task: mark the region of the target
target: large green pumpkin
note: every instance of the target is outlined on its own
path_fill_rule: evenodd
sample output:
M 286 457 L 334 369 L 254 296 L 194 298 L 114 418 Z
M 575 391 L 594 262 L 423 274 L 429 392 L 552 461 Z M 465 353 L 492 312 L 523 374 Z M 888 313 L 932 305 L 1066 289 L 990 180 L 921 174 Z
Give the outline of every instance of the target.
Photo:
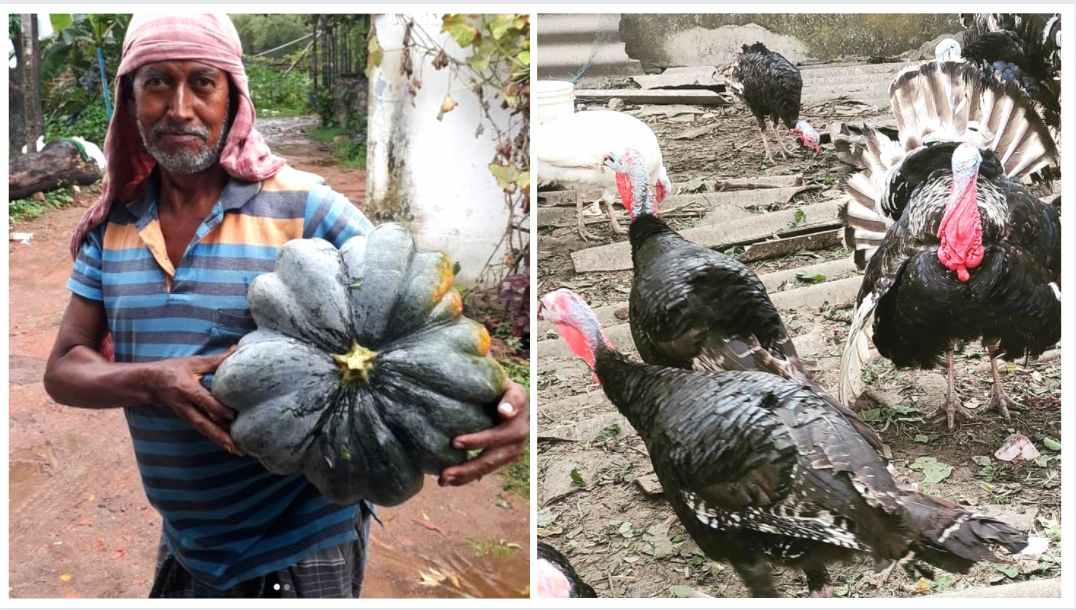
M 435 474 L 466 459 L 466 454 L 450 446 L 453 437 L 493 426 L 496 405 L 506 388 L 506 374 L 488 354 L 490 338 L 484 326 L 462 316 L 462 299 L 452 287 L 454 276 L 451 263 L 444 253 L 416 251 L 410 233 L 398 224 L 382 224 L 369 235 L 350 238 L 340 249 L 321 239 L 292 240 L 282 247 L 274 272 L 258 276 L 249 288 L 248 299 L 257 330 L 242 338 L 235 353 L 220 364 L 212 383 L 212 392 L 223 403 L 239 411 L 230 432 L 238 447 L 278 474 L 301 472 L 330 500 L 344 505 L 363 499 L 382 505 L 396 505 L 420 491 L 424 473 Z

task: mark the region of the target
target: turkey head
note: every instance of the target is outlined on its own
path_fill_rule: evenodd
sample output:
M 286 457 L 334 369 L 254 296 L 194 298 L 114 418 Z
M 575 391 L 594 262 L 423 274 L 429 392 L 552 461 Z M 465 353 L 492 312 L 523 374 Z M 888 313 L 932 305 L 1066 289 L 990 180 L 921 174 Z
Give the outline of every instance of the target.
M 539 310 L 539 317 L 553 323 L 558 333 L 575 355 L 585 361 L 592 370 L 596 367 L 596 351 L 601 348 L 613 349 L 612 345 L 605 336 L 599 321 L 594 313 L 581 297 L 570 290 L 562 288 L 549 293 L 542 297 Z

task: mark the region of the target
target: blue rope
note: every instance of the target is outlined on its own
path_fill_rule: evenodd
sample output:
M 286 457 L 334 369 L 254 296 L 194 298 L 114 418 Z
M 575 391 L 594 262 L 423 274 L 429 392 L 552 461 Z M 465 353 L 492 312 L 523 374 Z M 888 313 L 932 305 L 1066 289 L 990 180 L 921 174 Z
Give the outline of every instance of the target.
M 113 111 L 110 96 L 102 48 L 96 48 L 96 53 L 99 66 L 104 103 L 107 120 L 111 120 Z

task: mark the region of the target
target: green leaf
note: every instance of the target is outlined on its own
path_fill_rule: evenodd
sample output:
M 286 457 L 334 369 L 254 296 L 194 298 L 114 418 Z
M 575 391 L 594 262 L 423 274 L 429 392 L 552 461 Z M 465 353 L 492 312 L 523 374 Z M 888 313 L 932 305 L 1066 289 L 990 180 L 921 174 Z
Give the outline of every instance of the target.
M 517 181 L 520 176 L 519 170 L 513 166 L 502 165 L 497 163 L 491 163 L 488 169 L 504 192 L 511 193 L 517 189 Z
M 881 421 L 883 417 L 882 409 L 878 408 L 862 410 L 859 415 L 861 420 L 868 423 Z
M 488 69 L 490 64 L 490 55 L 476 50 L 467 60 L 469 66 L 477 72 L 482 73 Z
M 698 592 L 690 586 L 684 585 L 672 585 L 669 590 L 671 597 L 678 598 L 694 598 L 699 596 Z
M 529 172 L 521 172 L 519 176 L 516 180 L 516 184 L 517 184 L 519 188 L 525 191 L 529 189 L 530 179 Z
M 573 485 L 579 487 L 585 487 L 585 481 L 580 473 L 577 468 L 573 468 L 570 472 L 570 475 Z
M 801 224 L 806 221 L 807 217 L 805 211 L 801 208 L 797 208 L 794 213 L 793 220 L 793 225 L 797 225 Z
M 613 439 L 620 435 L 621 429 L 619 425 L 614 423 L 604 428 L 595 436 L 594 441 L 597 442 L 603 442 L 607 440 Z
M 383 58 L 383 50 L 377 38 L 376 31 L 370 35 L 368 45 L 368 53 L 366 71 L 367 78 L 371 76 L 373 69 L 379 66 Z
M 928 484 L 932 484 L 940 482 L 948 478 L 952 473 L 953 467 L 938 460 L 931 456 L 925 456 L 917 458 L 910 466 L 910 469 L 918 471 L 923 473 L 923 483 Z
M 795 275 L 796 279 L 799 281 L 812 284 L 824 282 L 826 280 L 826 276 L 821 273 L 817 273 L 809 274 L 800 272 Z
M 999 572 L 1003 574 L 1009 578 L 1015 578 L 1019 573 L 1018 567 L 1003 564 L 991 563 L 992 567 Z
M 989 466 L 992 464 L 990 456 L 977 455 L 972 457 L 973 462 L 981 467 Z
M 530 64 L 530 54 L 529 50 L 524 50 L 519 53 L 516 57 L 518 61 L 527 66 L 531 65 Z
M 49 15 L 50 23 L 54 32 L 59 33 L 73 23 L 73 14 L 51 13 Z
M 1061 451 L 1061 443 L 1058 441 L 1050 437 L 1044 437 L 1043 442 L 1044 446 L 1049 450 L 1057 452 Z
M 465 48 L 473 44 L 480 34 L 477 29 L 467 21 L 467 16 L 462 14 L 448 14 L 443 17 L 442 24 L 442 31 L 449 34 L 461 48 Z
M 500 40 L 508 30 L 514 27 L 515 18 L 515 14 L 496 14 L 489 25 L 489 29 L 492 35 L 495 40 Z
M 924 434 L 918 434 L 914 436 L 914 441 L 918 443 L 925 444 L 930 442 L 930 438 Z

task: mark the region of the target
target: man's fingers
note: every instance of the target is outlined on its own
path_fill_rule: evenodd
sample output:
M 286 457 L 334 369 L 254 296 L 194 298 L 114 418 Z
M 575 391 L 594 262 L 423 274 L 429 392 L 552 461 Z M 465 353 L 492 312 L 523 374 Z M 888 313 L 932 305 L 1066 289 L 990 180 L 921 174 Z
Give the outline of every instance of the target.
M 453 440 L 453 447 L 463 450 L 470 449 L 476 449 L 493 448 L 521 442 L 525 439 L 528 432 L 527 420 L 523 418 L 514 418 L 506 422 L 494 427 L 474 433 L 457 436 Z
M 184 405 L 177 408 L 179 414 L 189 421 L 198 431 L 215 443 L 234 455 L 243 455 L 225 429 L 212 421 L 202 413 L 199 409 L 192 405 Z
M 201 385 L 196 385 L 187 396 L 188 400 L 199 408 L 210 419 L 220 425 L 226 425 L 231 423 L 236 417 L 235 411 L 227 407 L 218 401 L 211 393 L 204 389 Z
M 439 481 L 440 485 L 458 486 L 467 484 L 517 459 L 523 450 L 523 443 L 502 446 L 484 451 L 481 455 L 474 459 L 446 469 L 442 471 Z
M 525 417 L 527 413 L 527 395 L 523 386 L 511 380 L 505 393 L 502 398 L 498 408 L 498 414 L 503 418 L 510 418 L 523 414 Z
M 237 347 L 233 345 L 226 351 L 218 354 L 203 356 L 195 356 L 190 358 L 191 363 L 190 370 L 197 375 L 207 374 L 215 371 L 222 362 L 236 351 Z

